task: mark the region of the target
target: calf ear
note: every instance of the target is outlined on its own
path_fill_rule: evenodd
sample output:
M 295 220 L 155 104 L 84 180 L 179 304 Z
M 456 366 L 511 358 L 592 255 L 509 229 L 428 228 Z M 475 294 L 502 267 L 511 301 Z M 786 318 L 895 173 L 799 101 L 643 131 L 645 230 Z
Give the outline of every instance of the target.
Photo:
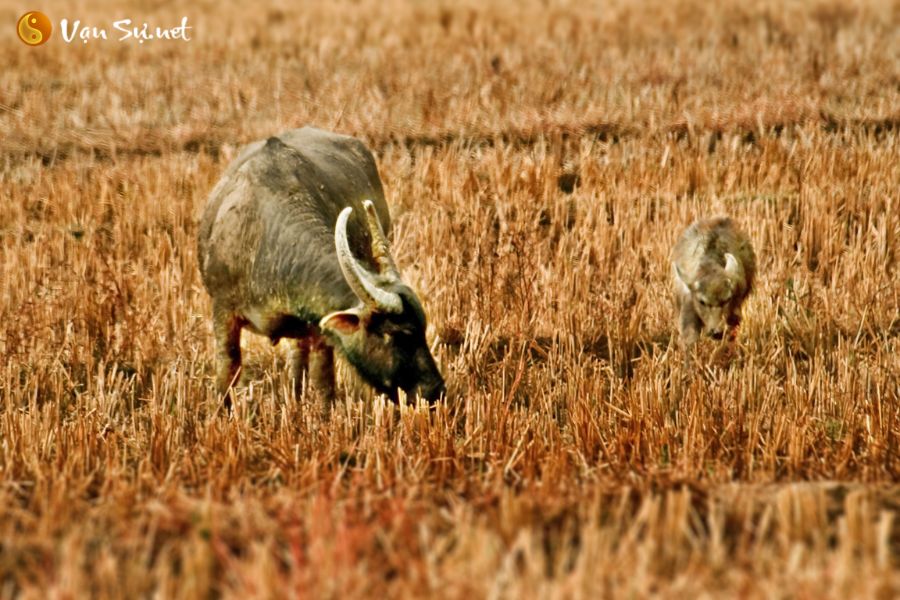
M 673 262 L 672 267 L 675 283 L 677 290 L 682 294 L 686 296 L 690 296 L 691 292 L 689 287 L 685 281 L 682 273 L 678 266 Z
M 357 332 L 362 326 L 362 315 L 360 311 L 356 309 L 349 309 L 351 310 L 333 312 L 320 319 L 319 326 L 322 331 L 331 331 L 342 337 L 351 335 Z

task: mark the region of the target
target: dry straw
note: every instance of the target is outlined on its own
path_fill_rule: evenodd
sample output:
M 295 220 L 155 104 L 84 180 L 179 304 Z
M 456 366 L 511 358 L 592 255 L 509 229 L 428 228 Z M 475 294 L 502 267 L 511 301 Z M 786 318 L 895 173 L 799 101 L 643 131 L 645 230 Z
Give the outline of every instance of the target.
M 65 45 L 59 38 L 36 50 L 4 37 L 0 97 L 0 596 L 319 597 L 401 596 L 590 598 L 611 596 L 886 597 L 900 593 L 897 522 L 900 271 L 900 84 L 897 6 L 889 2 L 613 3 L 424 3 L 365 0 L 262 9 L 206 3 L 185 8 L 196 28 L 191 43 Z M 241 143 L 307 123 L 360 136 L 376 151 L 395 219 L 395 258 L 426 304 L 434 347 L 453 397 L 437 411 L 387 406 L 342 372 L 343 400 L 327 423 L 292 394 L 282 351 L 246 335 L 250 379 L 229 416 L 213 391 L 210 310 L 195 264 L 196 218 L 209 190 Z M 760 260 L 757 283 L 730 363 L 685 371 L 674 340 L 668 259 L 676 235 L 693 217 L 727 211 L 749 232 Z M 177 25 L 178 8 L 108 1 L 77 8 L 83 22 L 105 23 L 111 13 Z M 42 10 L 55 18 L 76 8 L 53 1 Z

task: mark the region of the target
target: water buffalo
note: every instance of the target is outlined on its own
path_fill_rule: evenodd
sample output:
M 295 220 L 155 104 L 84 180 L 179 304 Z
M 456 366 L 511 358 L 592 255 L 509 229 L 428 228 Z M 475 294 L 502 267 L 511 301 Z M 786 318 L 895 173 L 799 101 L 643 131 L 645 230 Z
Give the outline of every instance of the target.
M 672 265 L 679 332 L 683 344 L 688 347 L 692 346 L 703 332 L 716 339 L 721 339 L 728 330 L 734 331 L 741 321 L 740 308 L 752 289 L 756 266 L 755 255 L 749 239 L 728 216 L 698 220 L 689 226 L 682 234 L 674 248 Z
M 390 229 L 390 217 L 374 158 L 358 139 L 305 126 L 247 146 L 227 169 L 210 194 L 201 219 L 198 244 L 200 269 L 205 287 L 211 295 L 217 356 L 217 385 L 224 394 L 234 384 L 241 365 L 240 334 L 243 327 L 269 338 L 273 344 L 282 338 L 292 339 L 292 363 L 295 385 L 299 386 L 307 369 L 311 383 L 329 400 L 335 395 L 333 347 L 346 358 L 367 383 L 396 401 L 399 389 L 432 401 L 444 393 L 444 382 L 426 343 L 426 316 L 416 293 L 404 283 L 394 262 L 384 230 Z

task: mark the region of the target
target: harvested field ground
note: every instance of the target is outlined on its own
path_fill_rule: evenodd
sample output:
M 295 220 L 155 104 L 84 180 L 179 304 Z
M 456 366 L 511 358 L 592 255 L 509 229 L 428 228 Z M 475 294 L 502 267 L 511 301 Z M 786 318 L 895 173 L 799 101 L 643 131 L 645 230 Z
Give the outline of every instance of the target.
M 900 149 L 900 4 L 896 2 L 564 2 L 427 2 L 368 0 L 269 4 L 47 1 L 40 8 L 57 27 L 62 17 L 108 28 L 119 17 L 171 27 L 188 15 L 192 41 L 64 43 L 59 31 L 42 47 L 27 47 L 14 36 L 21 5 L 0 5 L 0 579 L 0 597 L 320 598 L 893 597 L 900 595 Z M 284 349 L 245 333 L 248 378 L 230 415 L 214 391 L 210 306 L 196 267 L 197 218 L 209 191 L 241 144 L 307 123 L 356 135 L 375 151 L 393 215 L 396 260 L 425 303 L 435 352 L 451 394 L 438 410 L 384 404 L 341 367 L 341 402 L 326 422 L 308 397 L 292 398 Z M 685 368 L 674 332 L 668 252 L 682 228 L 697 216 L 725 212 L 737 218 L 755 243 L 760 272 L 730 361 L 711 360 L 713 341 L 698 348 L 707 368 Z

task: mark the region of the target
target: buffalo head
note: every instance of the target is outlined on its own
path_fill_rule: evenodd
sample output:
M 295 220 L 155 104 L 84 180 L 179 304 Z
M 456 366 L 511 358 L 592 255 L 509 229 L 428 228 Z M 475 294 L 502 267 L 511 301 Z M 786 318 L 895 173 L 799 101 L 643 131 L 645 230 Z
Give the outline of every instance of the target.
M 367 382 L 380 392 L 397 400 L 397 390 L 401 389 L 410 395 L 417 394 L 429 401 L 437 400 L 445 391 L 444 382 L 426 342 L 426 316 L 416 293 L 404 283 L 390 253 L 389 245 L 371 201 L 366 200 L 363 204 L 372 245 L 372 253 L 378 268 L 378 273 L 372 273 L 353 256 L 347 237 L 347 223 L 353 208 L 347 207 L 339 214 L 335 229 L 335 242 L 339 264 L 348 284 L 360 301 L 356 307 L 331 313 L 320 320 L 320 328 Z

